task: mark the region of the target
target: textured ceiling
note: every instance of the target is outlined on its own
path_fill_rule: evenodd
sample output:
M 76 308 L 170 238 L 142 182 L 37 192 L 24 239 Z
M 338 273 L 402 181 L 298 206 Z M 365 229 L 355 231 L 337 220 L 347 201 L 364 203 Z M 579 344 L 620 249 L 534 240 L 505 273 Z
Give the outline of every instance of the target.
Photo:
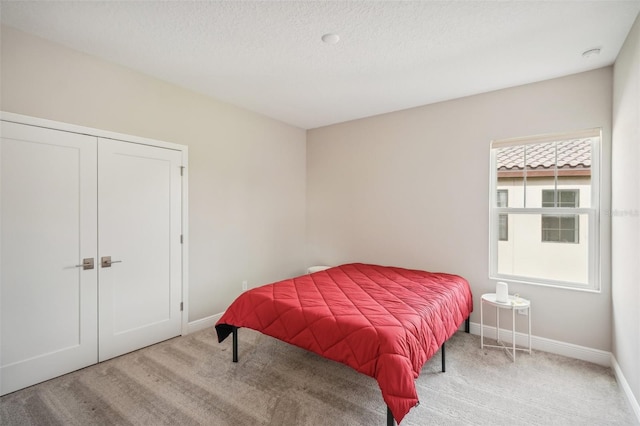
M 611 1 L 248 1 L 1 1 L 0 12 L 2 23 L 236 105 L 306 129 L 599 68 L 613 63 L 640 9 L 640 0 Z M 338 33 L 341 41 L 331 46 L 320 41 L 325 33 Z M 600 46 L 600 56 L 584 58 L 583 51 Z

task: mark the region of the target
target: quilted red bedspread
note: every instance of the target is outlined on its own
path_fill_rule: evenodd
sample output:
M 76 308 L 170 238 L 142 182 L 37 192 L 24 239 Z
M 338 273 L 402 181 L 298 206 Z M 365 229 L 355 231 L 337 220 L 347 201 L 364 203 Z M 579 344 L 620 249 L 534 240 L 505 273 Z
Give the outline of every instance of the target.
M 255 288 L 240 295 L 226 311 L 216 325 L 218 340 L 223 341 L 231 332 L 233 326 L 250 328 L 344 364 L 377 380 L 384 400 L 398 424 L 418 401 L 415 382 L 424 364 L 459 327 L 472 311 L 472 296 L 467 280 L 456 275 L 365 264 L 348 264 L 322 271 Z

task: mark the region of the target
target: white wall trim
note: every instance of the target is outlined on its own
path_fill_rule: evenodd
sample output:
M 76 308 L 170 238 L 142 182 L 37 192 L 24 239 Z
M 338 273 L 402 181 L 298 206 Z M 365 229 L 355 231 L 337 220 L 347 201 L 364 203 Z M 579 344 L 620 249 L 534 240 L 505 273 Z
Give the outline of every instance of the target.
M 553 340 L 536 336 L 532 336 L 532 349 L 556 354 L 590 362 L 607 367 L 612 367 L 612 354 L 609 352 L 568 343 Z M 188 326 L 187 334 L 202 330 L 210 327 L 214 327 L 216 323 L 221 317 L 223 313 L 219 313 L 205 318 L 190 322 Z M 516 345 L 527 346 L 527 334 L 518 332 L 516 334 Z M 484 330 L 485 337 L 490 338 L 495 337 L 496 329 L 493 327 L 485 325 Z M 511 341 L 511 330 L 501 329 L 501 340 L 507 343 Z M 471 322 L 470 325 L 470 333 L 476 335 L 480 336 L 480 324 Z
M 532 347 L 533 349 L 565 356 L 590 362 L 607 367 L 612 367 L 612 354 L 609 352 L 568 343 L 535 336 L 532 336 Z M 223 313 L 219 313 L 205 318 L 190 322 L 188 325 L 188 333 L 191 333 L 215 326 L 216 322 L 220 319 Z M 527 346 L 527 334 L 516 332 L 516 343 L 523 346 Z M 496 329 L 493 327 L 485 325 L 484 330 L 485 337 L 491 338 L 495 337 Z M 501 339 L 505 342 L 510 342 L 511 338 L 511 330 L 501 329 Z M 470 333 L 476 335 L 480 336 L 480 324 L 471 322 L 470 325 Z
M 214 327 L 216 323 L 221 317 L 224 313 L 219 313 L 211 316 L 200 319 L 188 323 L 186 335 L 197 331 L 203 330 L 207 328 Z
M 632 409 L 635 414 L 638 421 L 640 424 L 640 403 L 635 397 L 614 355 L 612 353 L 611 358 L 611 363 L 615 376 L 623 391 Z
M 189 200 L 188 196 L 189 192 L 189 181 L 188 177 L 189 173 L 188 146 L 182 152 L 182 215 L 182 284 L 182 304 L 183 310 L 182 315 L 181 334 L 188 333 L 189 307 L 189 244 Z
M 532 336 L 532 348 L 536 350 L 544 351 L 590 362 L 612 368 L 616 378 L 629 402 L 629 403 L 640 423 L 640 405 L 634 396 L 614 356 L 609 352 L 535 336 Z M 210 327 L 214 327 L 216 323 L 221 317 L 223 312 L 188 323 L 187 334 L 202 330 Z M 523 346 L 527 346 L 527 334 L 516 332 L 516 343 Z M 480 336 L 480 325 L 477 323 L 470 323 L 470 333 L 476 335 Z M 495 327 L 488 326 L 484 326 L 484 332 L 485 336 L 495 336 L 496 331 Z M 506 342 L 510 341 L 511 336 L 511 332 L 508 330 L 501 329 L 501 339 Z
M 14 113 L 4 111 L 0 111 L 0 120 L 46 128 L 54 130 L 64 131 L 108 139 L 119 140 L 134 143 L 159 147 L 186 152 L 189 150 L 187 146 L 159 140 L 115 132 L 57 121 Z
M 556 354 L 590 362 L 607 367 L 611 367 L 611 353 L 609 352 L 564 342 L 531 335 L 532 349 Z M 516 331 L 516 345 L 527 346 L 527 334 Z M 496 327 L 484 325 L 484 332 L 485 338 L 495 338 L 496 332 Z M 505 342 L 511 342 L 511 330 L 500 328 L 500 339 Z M 470 329 L 471 334 L 480 335 L 480 324 L 471 322 Z

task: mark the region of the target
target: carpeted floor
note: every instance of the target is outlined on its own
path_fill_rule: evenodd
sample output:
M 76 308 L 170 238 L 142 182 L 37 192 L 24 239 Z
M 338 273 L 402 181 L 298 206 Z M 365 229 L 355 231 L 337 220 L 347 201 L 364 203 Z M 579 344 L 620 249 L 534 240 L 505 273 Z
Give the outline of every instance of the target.
M 231 363 L 231 338 L 219 345 L 211 328 L 149 347 L 5 396 L 0 399 L 0 425 L 250 425 L 385 425 L 386 409 L 375 380 L 360 374 L 349 368 L 247 329 L 240 329 L 239 364 Z M 479 349 L 479 337 L 459 332 L 447 344 L 447 373 L 440 373 L 440 353 L 436 354 L 425 366 L 416 382 L 421 403 L 410 411 L 401 425 L 638 425 L 637 421 L 610 369 L 588 363 L 537 351 L 530 355 L 520 352 L 515 364 L 499 349 Z

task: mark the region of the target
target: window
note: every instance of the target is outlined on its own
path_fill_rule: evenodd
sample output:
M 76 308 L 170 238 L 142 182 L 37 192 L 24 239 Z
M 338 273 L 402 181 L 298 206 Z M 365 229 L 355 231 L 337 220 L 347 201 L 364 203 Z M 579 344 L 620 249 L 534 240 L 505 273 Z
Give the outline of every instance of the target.
M 593 129 L 568 134 L 548 135 L 495 141 L 491 143 L 490 257 L 490 277 L 494 279 L 598 291 L 599 287 L 599 185 L 600 129 Z
M 580 189 L 559 189 L 555 191 L 553 190 L 542 190 L 542 207 L 579 207 L 579 199 Z
M 579 243 L 579 216 L 575 215 L 542 215 L 542 220 L 541 224 L 542 230 L 542 236 L 541 240 L 544 242 L 565 243 Z M 579 207 L 579 189 L 558 189 L 557 191 L 551 190 L 542 190 L 542 207 L 570 207 L 574 208 Z
M 498 217 L 499 221 L 499 230 L 498 235 L 499 241 L 508 241 L 508 215 L 504 214 L 500 214 Z M 497 194 L 497 207 L 508 207 L 508 190 L 504 189 L 498 189 Z

